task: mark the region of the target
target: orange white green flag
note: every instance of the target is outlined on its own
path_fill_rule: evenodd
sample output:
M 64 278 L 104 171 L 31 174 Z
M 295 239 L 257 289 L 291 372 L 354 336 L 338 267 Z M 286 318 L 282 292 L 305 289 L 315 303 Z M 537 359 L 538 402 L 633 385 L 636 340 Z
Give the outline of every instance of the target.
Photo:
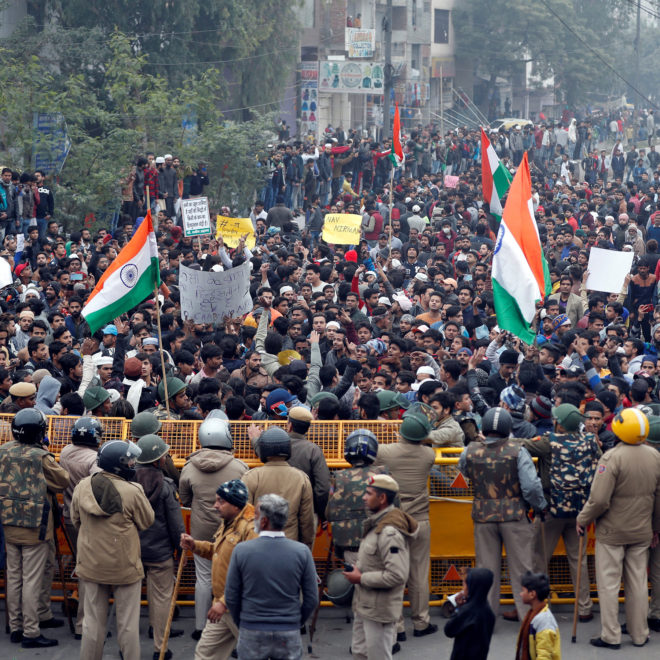
M 542 249 L 533 211 L 531 181 L 528 158 L 526 151 L 508 192 L 494 252 L 492 270 L 492 284 L 497 322 L 501 329 L 509 331 L 531 345 L 534 341 L 536 333 L 530 328 L 536 312 L 536 303 L 550 293 L 551 286 L 548 268 Z
M 508 169 L 503 166 L 493 146 L 482 128 L 481 131 L 481 161 L 482 183 L 483 199 L 488 203 L 490 212 L 494 216 L 499 220 L 502 218 L 502 208 L 501 201 L 505 196 L 511 184 L 512 178 L 511 174 Z
M 389 157 L 395 168 L 396 167 L 401 167 L 404 163 L 405 159 L 402 148 L 401 141 L 401 134 L 400 117 L 398 103 L 396 103 L 394 117 L 392 133 L 392 148 Z
M 146 216 L 130 240 L 107 269 L 95 287 L 81 313 L 93 333 L 117 317 L 138 305 L 151 295 L 160 284 L 160 278 L 157 243 L 152 223 L 151 212 L 147 211 Z

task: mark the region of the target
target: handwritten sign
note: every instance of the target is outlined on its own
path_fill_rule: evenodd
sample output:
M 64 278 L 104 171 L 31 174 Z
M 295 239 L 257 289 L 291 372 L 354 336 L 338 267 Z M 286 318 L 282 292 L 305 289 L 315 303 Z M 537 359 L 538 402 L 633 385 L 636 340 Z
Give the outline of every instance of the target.
M 246 244 L 249 249 L 255 248 L 256 240 L 253 226 L 250 218 L 235 218 L 218 215 L 216 223 L 216 238 L 222 237 L 226 246 L 234 248 L 238 246 L 240 237 L 247 234 Z
M 354 214 L 327 214 L 324 219 L 322 236 L 323 240 L 329 243 L 340 245 L 357 245 L 360 241 L 362 216 Z
M 251 311 L 253 306 L 249 291 L 250 281 L 250 263 L 245 263 L 237 267 L 221 272 L 203 272 L 180 265 L 179 278 L 179 284 L 181 296 L 181 312 L 183 320 L 192 320 L 197 323 L 210 323 L 217 324 L 222 322 L 224 317 L 237 318 Z
M 445 175 L 444 178 L 444 184 L 445 188 L 455 188 L 458 186 L 459 178 L 458 176 Z
M 596 248 L 591 248 L 588 266 L 589 275 L 586 284 L 587 289 L 600 292 L 618 293 L 622 290 L 625 278 L 630 271 L 634 254 L 633 252 L 621 252 Z
M 208 200 L 205 196 L 198 198 L 186 199 L 181 201 L 181 210 L 183 222 L 184 234 L 187 237 L 211 234 L 211 227 L 208 204 Z

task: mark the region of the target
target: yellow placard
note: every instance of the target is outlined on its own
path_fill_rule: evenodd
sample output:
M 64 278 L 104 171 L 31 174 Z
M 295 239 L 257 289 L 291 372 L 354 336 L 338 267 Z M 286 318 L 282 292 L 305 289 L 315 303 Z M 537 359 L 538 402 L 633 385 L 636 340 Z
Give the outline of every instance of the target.
M 216 238 L 222 237 L 225 245 L 232 248 L 238 247 L 240 236 L 247 234 L 246 245 L 249 249 L 253 249 L 256 243 L 256 239 L 252 223 L 250 218 L 235 218 L 218 215 L 216 223 Z
M 362 216 L 354 214 L 327 214 L 324 219 L 322 236 L 323 240 L 329 243 L 340 245 L 358 245 L 360 241 L 361 231 Z

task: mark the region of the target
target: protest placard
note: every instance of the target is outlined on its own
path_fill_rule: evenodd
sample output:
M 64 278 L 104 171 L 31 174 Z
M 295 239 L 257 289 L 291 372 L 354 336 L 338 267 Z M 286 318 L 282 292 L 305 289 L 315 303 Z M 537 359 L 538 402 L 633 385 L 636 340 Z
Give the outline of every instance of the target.
M 360 241 L 362 216 L 354 214 L 327 214 L 324 219 L 322 238 L 328 243 L 339 245 L 357 245 Z
M 445 188 L 455 188 L 458 186 L 459 178 L 458 176 L 445 175 L 444 178 L 444 184 Z
M 204 197 L 181 200 L 181 210 L 183 222 L 184 236 L 188 237 L 212 234 L 211 227 L 208 204 L 208 199 Z
M 246 244 L 249 249 L 255 248 L 256 240 L 253 226 L 250 218 L 235 218 L 218 215 L 216 223 L 216 238 L 222 237 L 226 246 L 234 248 L 238 246 L 239 240 L 241 236 L 247 234 Z
M 621 252 L 592 247 L 590 251 L 588 266 L 589 275 L 586 284 L 588 290 L 611 293 L 619 293 L 623 286 L 625 277 L 630 271 L 634 254 L 633 252 Z
M 184 320 L 192 320 L 197 323 L 221 323 L 225 317 L 232 318 L 237 318 L 251 311 L 253 304 L 249 291 L 250 281 L 250 263 L 244 263 L 237 267 L 221 272 L 205 272 L 192 269 L 180 264 L 179 277 L 179 283 L 181 298 L 181 315 Z

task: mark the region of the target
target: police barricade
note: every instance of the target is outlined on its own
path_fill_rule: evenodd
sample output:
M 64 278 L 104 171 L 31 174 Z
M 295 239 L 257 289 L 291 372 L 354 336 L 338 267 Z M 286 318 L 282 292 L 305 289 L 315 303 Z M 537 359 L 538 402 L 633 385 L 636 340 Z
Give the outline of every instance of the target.
M 461 572 L 475 564 L 473 528 L 471 517 L 472 489 L 456 468 L 461 449 L 436 449 L 436 461 L 430 476 L 431 565 L 430 578 L 431 605 L 439 605 L 461 588 Z M 335 420 L 337 421 L 313 421 L 307 437 L 321 447 L 331 470 L 349 467 L 343 456 L 344 440 L 354 429 L 365 428 L 372 430 L 382 445 L 398 441 L 399 421 Z M 199 421 L 163 420 L 160 435 L 170 446 L 170 454 L 176 466 L 181 469 L 190 454 L 199 449 L 197 438 Z M 574 594 L 564 547 L 561 539 L 549 563 L 549 574 L 552 587 L 552 599 L 556 602 L 573 602 Z M 261 464 L 252 447 L 247 431 L 252 423 L 262 428 L 273 425 L 285 426 L 284 422 L 232 421 L 231 426 L 235 456 L 253 468 Z M 70 434 L 77 417 L 49 416 L 48 421 L 49 449 L 58 457 L 63 447 L 70 442 Z M 103 441 L 131 439 L 130 421 L 123 418 L 103 418 Z M 319 527 L 313 552 L 319 575 L 325 574 L 332 530 Z M 75 590 L 74 559 L 62 532 L 58 529 L 58 541 L 63 560 L 67 589 Z M 180 591 L 180 605 L 193 603 L 195 582 L 194 562 L 188 561 L 184 569 Z M 591 589 L 595 592 L 594 539 L 592 529 L 588 536 L 587 551 Z M 11 440 L 11 415 L 0 415 L 0 444 Z M 504 603 L 512 600 L 510 581 L 503 556 L 501 585 Z M 61 583 L 57 573 L 53 585 L 54 599 L 61 600 Z M 189 511 L 183 507 L 185 529 L 189 530 Z M 341 562 L 331 557 L 331 568 L 340 567 Z

